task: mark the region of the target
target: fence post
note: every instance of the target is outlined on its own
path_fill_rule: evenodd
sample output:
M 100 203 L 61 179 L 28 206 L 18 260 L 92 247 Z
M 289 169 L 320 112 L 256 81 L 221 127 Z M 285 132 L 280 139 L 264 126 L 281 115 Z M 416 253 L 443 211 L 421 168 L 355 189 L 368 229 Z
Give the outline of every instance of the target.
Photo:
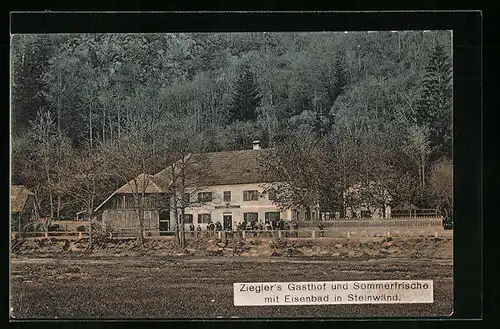
M 347 231 L 347 239 L 350 239 L 350 233 L 351 232 Z
M 390 237 L 391 235 L 389 230 L 387 233 L 387 237 Z
M 281 230 L 278 230 L 278 237 L 281 238 L 282 236 Z
M 220 241 L 221 237 L 221 231 L 218 231 L 218 238 Z
M 437 237 L 438 239 L 438 232 L 436 231 L 434 235 L 436 239 Z
M 48 233 L 46 230 L 44 234 L 45 238 L 48 238 Z
M 245 240 L 246 236 L 246 232 L 244 229 L 242 232 L 242 236 Z
M 315 239 L 316 235 L 315 237 L 315 232 L 313 229 L 312 234 L 312 238 Z
M 112 239 L 112 232 L 109 232 L 109 239 Z

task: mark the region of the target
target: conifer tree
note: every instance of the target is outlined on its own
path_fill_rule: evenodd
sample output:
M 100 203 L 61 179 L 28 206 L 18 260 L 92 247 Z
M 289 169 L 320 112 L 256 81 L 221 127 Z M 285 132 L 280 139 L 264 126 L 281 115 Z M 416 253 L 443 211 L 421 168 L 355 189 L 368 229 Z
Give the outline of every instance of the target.
M 333 71 L 334 80 L 332 84 L 328 86 L 328 96 L 330 107 L 334 103 L 338 96 L 340 96 L 344 91 L 344 89 L 348 82 L 348 78 L 347 73 L 344 67 L 346 65 L 345 60 L 340 53 L 337 53 L 335 62 L 334 67 L 334 73 Z
M 437 43 L 433 50 L 428 63 L 422 86 L 421 95 L 417 107 L 417 124 L 422 125 L 428 125 L 430 132 L 430 136 L 433 148 L 436 153 L 434 157 L 447 156 L 451 157 L 452 117 L 452 100 L 451 65 L 450 60 L 441 44 Z
M 260 105 L 262 96 L 261 95 L 254 75 L 248 66 L 244 66 L 237 81 L 232 103 L 230 110 L 231 122 L 238 121 L 256 121 L 257 117 L 257 107 Z

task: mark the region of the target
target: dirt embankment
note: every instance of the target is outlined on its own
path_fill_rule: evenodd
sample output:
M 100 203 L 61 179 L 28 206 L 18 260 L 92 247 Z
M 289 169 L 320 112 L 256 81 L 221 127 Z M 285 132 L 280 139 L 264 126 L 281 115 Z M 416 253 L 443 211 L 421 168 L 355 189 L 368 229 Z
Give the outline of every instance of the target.
M 160 256 L 217 256 L 282 257 L 299 256 L 313 257 L 375 259 L 380 258 L 452 258 L 453 238 L 390 238 L 352 239 L 237 239 L 229 240 L 207 239 L 189 240 L 185 248 L 180 248 L 174 240 L 145 240 L 143 246 L 136 240 L 113 240 L 95 243 L 91 251 L 88 250 L 88 242 L 84 240 L 73 241 L 56 239 L 28 240 L 17 246 L 16 250 L 12 253 L 13 257 L 20 256 L 48 256 L 56 254 L 90 254 L 98 256 L 139 256 L 143 255 Z

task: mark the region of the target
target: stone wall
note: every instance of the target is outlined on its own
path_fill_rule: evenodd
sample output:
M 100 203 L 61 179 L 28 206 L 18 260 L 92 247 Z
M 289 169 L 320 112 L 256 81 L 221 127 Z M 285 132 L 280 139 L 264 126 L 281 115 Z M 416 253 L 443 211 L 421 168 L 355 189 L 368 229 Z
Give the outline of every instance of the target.
M 74 241 L 57 239 L 27 240 L 16 246 L 12 256 L 26 255 L 55 254 L 82 254 L 89 253 L 95 256 L 194 256 L 206 257 L 208 256 L 243 257 L 313 257 L 341 259 L 372 259 L 392 257 L 397 258 L 452 258 L 453 239 L 449 237 L 437 238 L 395 238 L 387 237 L 385 238 L 329 239 L 237 239 L 230 240 L 218 239 L 201 239 L 188 241 L 185 249 L 180 248 L 175 239 L 146 239 L 143 246 L 136 239 L 111 240 L 96 242 L 92 250 L 88 250 L 88 243 L 85 239 Z

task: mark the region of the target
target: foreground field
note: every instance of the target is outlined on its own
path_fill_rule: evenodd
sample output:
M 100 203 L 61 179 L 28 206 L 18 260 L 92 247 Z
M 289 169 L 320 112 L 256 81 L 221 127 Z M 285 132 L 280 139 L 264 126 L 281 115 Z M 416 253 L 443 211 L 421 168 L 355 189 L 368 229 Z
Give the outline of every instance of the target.
M 14 258 L 11 264 L 11 297 L 12 315 L 17 318 L 194 318 L 308 317 L 360 317 L 385 316 L 394 317 L 447 316 L 452 313 L 452 258 L 430 259 L 403 259 L 389 258 L 373 260 L 348 260 L 308 258 L 197 257 L 94 257 L 83 256 L 77 259 L 73 257 L 43 258 Z M 348 305 L 239 307 L 233 306 L 233 282 L 295 281 L 375 280 L 377 279 L 434 279 L 434 304 Z

